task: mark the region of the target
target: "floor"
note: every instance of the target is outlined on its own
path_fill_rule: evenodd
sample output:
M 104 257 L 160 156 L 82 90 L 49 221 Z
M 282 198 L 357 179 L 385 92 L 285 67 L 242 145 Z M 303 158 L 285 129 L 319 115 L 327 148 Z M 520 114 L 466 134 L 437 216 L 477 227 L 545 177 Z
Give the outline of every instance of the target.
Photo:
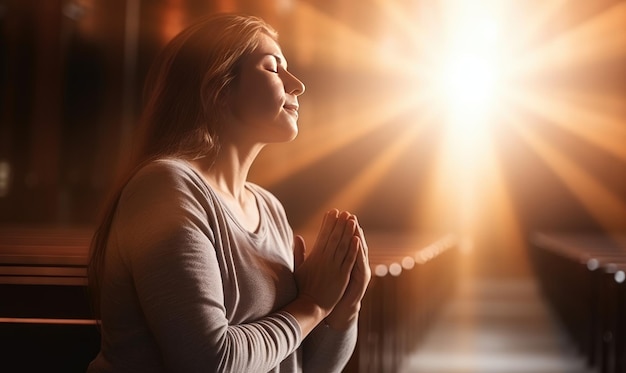
M 464 281 L 458 288 L 456 294 L 444 308 L 440 317 L 436 322 L 414 355 L 408 361 L 401 373 L 591 373 L 595 371 L 587 368 L 582 358 L 575 350 L 542 300 L 537 284 L 529 277 L 492 280 L 477 279 Z

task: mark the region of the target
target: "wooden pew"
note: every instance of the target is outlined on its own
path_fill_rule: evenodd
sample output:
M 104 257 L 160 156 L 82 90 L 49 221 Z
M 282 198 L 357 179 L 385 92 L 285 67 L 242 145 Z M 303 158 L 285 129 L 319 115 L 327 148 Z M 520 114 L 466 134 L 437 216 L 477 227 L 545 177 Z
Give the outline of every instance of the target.
M 23 371 L 42 371 L 84 372 L 88 363 L 99 350 L 100 337 L 95 322 L 92 318 L 86 285 L 87 250 L 92 233 L 90 228 L 54 228 L 48 227 L 30 228 L 15 226 L 2 226 L 0 230 L 0 360 L 3 367 L 11 366 Z
M 452 291 L 456 280 L 458 252 L 455 239 L 451 236 L 433 240 L 411 237 L 394 237 L 379 235 L 368 235 L 368 242 L 370 249 L 370 264 L 373 276 L 367 292 L 363 300 L 359 323 L 359 335 L 355 351 L 344 372 L 393 372 L 398 371 L 420 342 L 444 301 Z
M 626 373 L 626 288 L 626 265 L 621 264 L 617 266 L 612 279 L 612 285 L 616 295 L 614 299 L 616 300 L 613 309 L 613 322 L 610 327 L 614 329 L 615 333 L 613 337 L 614 341 L 613 349 L 611 352 L 615 361 L 614 370 L 617 373 Z
M 626 336 L 623 329 L 624 317 L 624 287 L 623 270 L 626 265 L 626 237 L 607 236 L 603 235 L 557 234 L 537 233 L 531 239 L 533 262 L 547 298 L 587 360 L 589 366 L 597 369 L 602 373 L 626 373 L 624 366 L 624 340 Z
M 608 258 L 601 263 L 597 273 L 600 288 L 599 293 L 598 311 L 596 317 L 597 332 L 594 336 L 595 348 L 595 353 L 598 357 L 599 368 L 601 373 L 626 373 L 626 368 L 624 364 L 625 354 L 624 346 L 626 338 L 623 327 L 626 316 L 624 293 L 624 280 L 626 276 L 626 255 L 618 257 Z
M 92 231 L 88 228 L 42 228 L 0 227 L 0 300 L 0 360 L 9 365 L 19 366 L 25 371 L 45 371 L 82 372 L 99 349 L 99 334 L 89 306 L 86 275 L 87 253 Z M 362 305 L 357 346 L 345 372 L 392 372 L 397 371 L 422 338 L 444 301 L 452 290 L 456 279 L 456 264 L 458 252 L 454 238 L 450 236 L 434 239 L 380 235 L 368 235 L 373 278 Z M 35 358 L 26 361 L 21 358 L 26 350 Z

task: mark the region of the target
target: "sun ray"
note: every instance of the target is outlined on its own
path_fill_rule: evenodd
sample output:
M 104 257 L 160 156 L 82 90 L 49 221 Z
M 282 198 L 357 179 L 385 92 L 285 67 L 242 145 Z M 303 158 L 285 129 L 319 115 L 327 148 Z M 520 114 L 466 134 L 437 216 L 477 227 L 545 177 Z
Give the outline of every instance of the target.
M 626 128 L 623 124 L 626 116 L 617 117 L 612 114 L 587 105 L 571 96 L 567 97 L 565 92 L 561 93 L 557 91 L 541 92 L 536 90 L 531 92 L 521 92 L 511 93 L 509 97 L 513 102 L 521 107 L 538 114 L 547 119 L 553 124 L 600 148 L 625 162 L 626 160 Z
M 429 33 L 425 32 L 421 23 L 416 23 L 412 16 L 414 16 L 406 13 L 406 10 L 400 9 L 397 3 L 381 0 L 371 0 L 385 16 L 387 23 L 393 27 L 398 29 L 403 35 L 411 41 L 410 45 L 405 45 L 401 46 L 404 50 L 409 49 L 411 53 L 422 52 L 428 52 L 433 46 L 433 41 L 430 37 Z M 412 71 L 418 73 L 415 68 L 425 68 L 425 66 L 416 66 L 415 60 L 403 61 L 407 71 Z M 395 56 L 404 60 L 407 57 Z
M 485 193 L 489 198 L 494 210 L 485 211 L 481 217 L 482 229 L 488 231 L 490 235 L 494 235 L 498 248 L 506 247 L 508 251 L 504 254 L 514 266 L 508 270 L 512 272 L 518 271 L 523 272 L 528 271 L 530 265 L 525 255 L 527 248 L 527 238 L 516 212 L 511 194 L 506 184 L 503 170 L 505 166 L 492 148 L 490 156 L 487 158 L 490 162 L 488 178 L 484 183 L 489 186 Z M 492 222 L 494 217 L 497 217 L 498 223 L 497 229 L 494 229 Z
M 476 170 L 475 185 L 470 187 L 474 192 L 464 196 L 458 194 L 458 183 L 460 179 L 453 159 L 444 151 L 447 147 L 442 147 L 437 167 L 433 168 L 433 172 L 423 188 L 414 210 L 414 221 L 419 222 L 420 230 L 434 235 L 452 232 L 460 237 L 465 252 L 471 252 L 475 243 L 487 239 L 491 247 L 507 247 L 507 252 L 501 254 L 516 265 L 508 268 L 509 273 L 526 273 L 529 265 L 525 256 L 526 245 L 525 235 L 515 210 L 512 197 L 506 183 L 501 160 L 497 155 L 492 142 L 488 142 L 480 159 L 481 168 Z M 471 269 L 473 256 L 469 256 L 463 260 L 465 266 Z M 489 255 L 500 260 L 498 252 Z M 498 223 L 495 229 L 493 223 L 495 219 Z M 468 205 L 468 197 L 474 200 Z M 471 210 L 471 215 L 467 215 L 468 211 L 461 210 Z
M 260 156 L 251 174 L 251 178 L 263 185 L 270 187 L 281 182 L 295 173 L 299 170 L 303 169 L 331 153 L 367 135 L 394 118 L 410 110 L 414 110 L 422 105 L 424 97 L 407 95 L 401 98 L 391 98 L 387 101 L 376 101 L 366 105 L 363 101 L 355 100 L 355 110 L 344 109 L 343 114 L 333 117 L 330 122 L 321 127 L 307 133 L 306 126 L 314 120 L 306 120 L 306 109 L 303 109 L 303 115 L 300 120 L 303 128 L 301 138 L 290 145 L 294 150 L 289 162 L 276 162 L 270 149 Z M 280 149 L 277 154 L 284 154 L 284 149 Z M 262 172 L 255 172 L 255 170 L 262 170 Z M 282 167 L 277 167 L 278 163 Z
M 527 54 L 528 58 L 520 58 L 515 68 L 516 74 L 533 74 L 548 71 L 558 71 L 562 69 L 570 69 L 588 65 L 595 62 L 624 57 L 626 56 L 626 33 L 624 33 L 624 24 L 626 24 L 626 2 L 620 2 L 613 5 L 594 17 L 567 31 L 535 50 Z
M 516 47 L 520 47 L 523 48 L 529 45 L 533 39 L 540 37 L 541 34 L 559 14 L 563 14 L 566 4 L 570 2 L 570 0 L 551 0 L 549 1 L 528 3 L 525 5 L 539 5 L 537 12 L 533 11 L 533 17 L 523 17 L 524 24 L 516 24 L 518 32 L 512 42 L 516 43 Z M 519 9 L 519 11 L 523 11 L 523 9 Z
M 298 21 L 294 31 L 299 37 L 292 41 L 293 45 L 289 45 L 290 49 L 297 50 L 296 54 L 303 64 L 316 66 L 321 69 L 327 68 L 337 71 L 363 72 L 371 73 L 388 71 L 390 67 L 398 69 L 407 74 L 413 73 L 414 64 L 408 64 L 407 60 L 398 56 L 388 56 L 389 51 L 385 50 L 377 40 L 372 40 L 339 21 L 325 14 L 306 2 L 296 2 L 293 15 Z M 289 43 L 289 38 L 285 43 Z
M 592 108 L 596 111 L 606 113 L 608 116 L 616 118 L 626 118 L 626 101 L 622 92 L 606 92 L 582 90 L 574 90 L 568 89 L 566 90 L 555 90 L 559 96 L 565 97 L 572 105 L 576 106 L 580 105 L 587 108 Z
M 433 56 L 437 58 L 431 64 L 438 67 L 426 88 L 433 92 L 435 106 L 439 111 L 441 123 L 446 126 L 446 131 L 433 172 L 418 202 L 424 205 L 415 208 L 414 220 L 428 230 L 445 233 L 451 230 L 463 236 L 471 237 L 476 232 L 477 214 L 483 186 L 481 182 L 489 172 L 490 144 L 490 129 L 496 109 L 500 106 L 499 93 L 507 83 L 498 72 L 507 59 L 502 53 L 506 43 L 501 37 L 508 28 L 507 20 L 510 16 L 512 9 L 502 2 L 490 1 L 488 9 L 476 6 L 475 2 L 442 1 L 443 24 L 438 37 L 441 42 Z
M 454 171 L 456 167 L 452 165 L 450 158 L 444 150 L 446 147 L 442 146 L 439 152 L 435 165 L 432 169 L 432 174 L 428 175 L 424 184 L 420 186 L 420 197 L 416 199 L 417 205 L 413 208 L 414 214 L 412 219 L 415 225 L 419 225 L 420 230 L 432 234 L 455 233 L 460 237 L 466 235 L 468 229 L 460 229 L 459 214 L 461 199 L 457 192 L 459 187 L 458 178 Z
M 620 160 L 626 161 L 626 129 L 622 124 L 626 118 L 626 106 L 622 94 L 584 90 L 573 85 L 582 81 L 596 83 L 589 66 L 598 66 L 626 56 L 626 35 L 622 31 L 626 18 L 626 2 L 615 2 L 612 6 L 575 5 L 567 0 L 551 0 L 540 3 L 442 0 L 413 7 L 418 13 L 409 13 L 409 5 L 379 0 L 370 0 L 368 4 L 380 11 L 378 17 L 390 25 L 376 37 L 369 37 L 330 15 L 305 2 L 295 5 L 298 27 L 309 27 L 293 39 L 291 47 L 300 53 L 298 64 L 315 67 L 315 72 L 324 71 L 379 79 L 382 91 L 378 93 L 376 80 L 367 79 L 367 86 L 375 88 L 342 95 L 341 102 L 326 99 L 324 95 L 311 98 L 310 108 L 303 99 L 300 138 L 277 155 L 288 154 L 289 162 L 280 162 L 269 152 L 269 161 L 264 165 L 263 156 L 259 159 L 262 172 L 256 175 L 263 184 L 271 187 L 339 150 L 372 134 L 410 111 L 428 110 L 429 115 L 439 115 L 438 120 L 447 132 L 431 174 L 420 188 L 410 226 L 436 233 L 454 232 L 469 236 L 482 234 L 490 212 L 499 220 L 498 232 L 490 232 L 497 238 L 514 237 L 512 252 L 521 253 L 525 244 L 523 229 L 516 215 L 512 195 L 506 184 L 503 161 L 491 141 L 495 126 L 508 126 L 536 152 L 575 198 L 571 203 L 580 203 L 606 230 L 616 230 L 626 218 L 626 201 L 535 131 L 530 119 L 517 115 L 514 110 L 522 109 Z M 418 132 L 409 125 L 393 145 L 328 199 L 303 225 L 309 230 L 319 222 L 315 219 L 327 208 L 336 205 L 356 210 Z M 492 80 L 497 83 L 487 109 L 476 112 L 477 100 Z M 443 95 L 436 89 L 439 75 L 455 95 Z M 490 62 L 483 70 L 474 68 L 473 62 L 484 62 Z M 506 120 L 493 120 L 496 115 L 504 115 Z M 496 74 L 491 81 L 484 71 Z M 399 84 L 390 89 L 390 80 Z M 456 62 L 446 70 L 448 61 Z M 554 82 L 568 85 L 565 89 Z M 426 15 L 434 16 L 424 22 Z M 424 124 L 420 118 L 417 128 Z
M 481 209 L 480 202 L 488 197 L 483 194 L 485 179 L 492 172 L 493 166 L 490 159 L 495 157 L 490 137 L 486 131 L 487 127 L 481 126 L 475 128 L 475 138 L 467 138 L 463 132 L 457 130 L 452 126 L 448 126 L 446 136 L 440 146 L 432 173 L 426 178 L 427 182 L 422 187 L 421 196 L 418 200 L 413 220 L 420 225 L 422 230 L 437 234 L 454 232 L 464 239 L 470 239 L 476 232 L 476 225 L 478 221 L 477 211 Z
M 521 121 L 517 116 L 509 115 L 507 119 L 508 123 L 525 142 L 530 145 L 533 149 L 559 178 L 598 223 L 608 232 L 617 233 L 622 227 L 622 222 L 626 220 L 626 203 L 617 195 L 603 185 L 580 166 L 568 158 Z
M 339 206 L 343 209 L 354 211 L 358 209 L 367 199 L 367 197 L 380 180 L 383 180 L 385 174 L 406 152 L 424 127 L 424 125 L 405 126 L 402 132 L 398 134 L 394 142 L 370 164 L 361 171 L 360 173 L 328 199 L 328 201 L 312 214 L 312 218 L 303 225 L 303 231 L 313 231 L 319 223 L 318 218 L 324 214 L 328 209 Z M 420 120 L 419 123 L 423 123 L 426 121 Z

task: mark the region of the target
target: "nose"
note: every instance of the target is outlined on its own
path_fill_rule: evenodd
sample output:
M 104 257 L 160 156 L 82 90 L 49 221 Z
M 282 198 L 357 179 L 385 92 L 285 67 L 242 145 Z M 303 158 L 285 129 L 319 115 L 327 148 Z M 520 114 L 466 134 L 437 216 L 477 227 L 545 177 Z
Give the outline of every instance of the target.
M 286 70 L 287 76 L 285 82 L 285 91 L 290 94 L 297 96 L 302 95 L 305 91 L 305 85 L 294 75 Z

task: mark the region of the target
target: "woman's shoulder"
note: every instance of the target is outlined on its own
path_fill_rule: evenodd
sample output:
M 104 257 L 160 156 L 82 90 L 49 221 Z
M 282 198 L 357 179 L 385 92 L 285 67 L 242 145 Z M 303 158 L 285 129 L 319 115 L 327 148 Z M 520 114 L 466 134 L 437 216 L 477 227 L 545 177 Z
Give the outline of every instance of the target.
M 192 174 L 191 170 L 185 160 L 174 158 L 159 158 L 145 163 L 139 166 L 133 178 L 142 177 L 154 177 L 154 175 L 169 178 L 191 178 Z
M 152 160 L 138 167 L 131 178 L 128 184 L 149 184 L 153 186 L 172 184 L 186 184 L 188 183 L 197 184 L 199 180 L 188 164 L 184 160 L 172 158 L 159 158 L 161 159 Z
M 196 198 L 207 199 L 207 194 L 202 182 L 185 161 L 172 158 L 164 158 L 162 159 L 153 160 L 142 165 L 136 170 L 124 188 L 122 198 L 126 197 L 139 198 L 144 199 L 151 196 L 155 198 L 161 199 L 165 196 L 174 194 L 185 195 Z

